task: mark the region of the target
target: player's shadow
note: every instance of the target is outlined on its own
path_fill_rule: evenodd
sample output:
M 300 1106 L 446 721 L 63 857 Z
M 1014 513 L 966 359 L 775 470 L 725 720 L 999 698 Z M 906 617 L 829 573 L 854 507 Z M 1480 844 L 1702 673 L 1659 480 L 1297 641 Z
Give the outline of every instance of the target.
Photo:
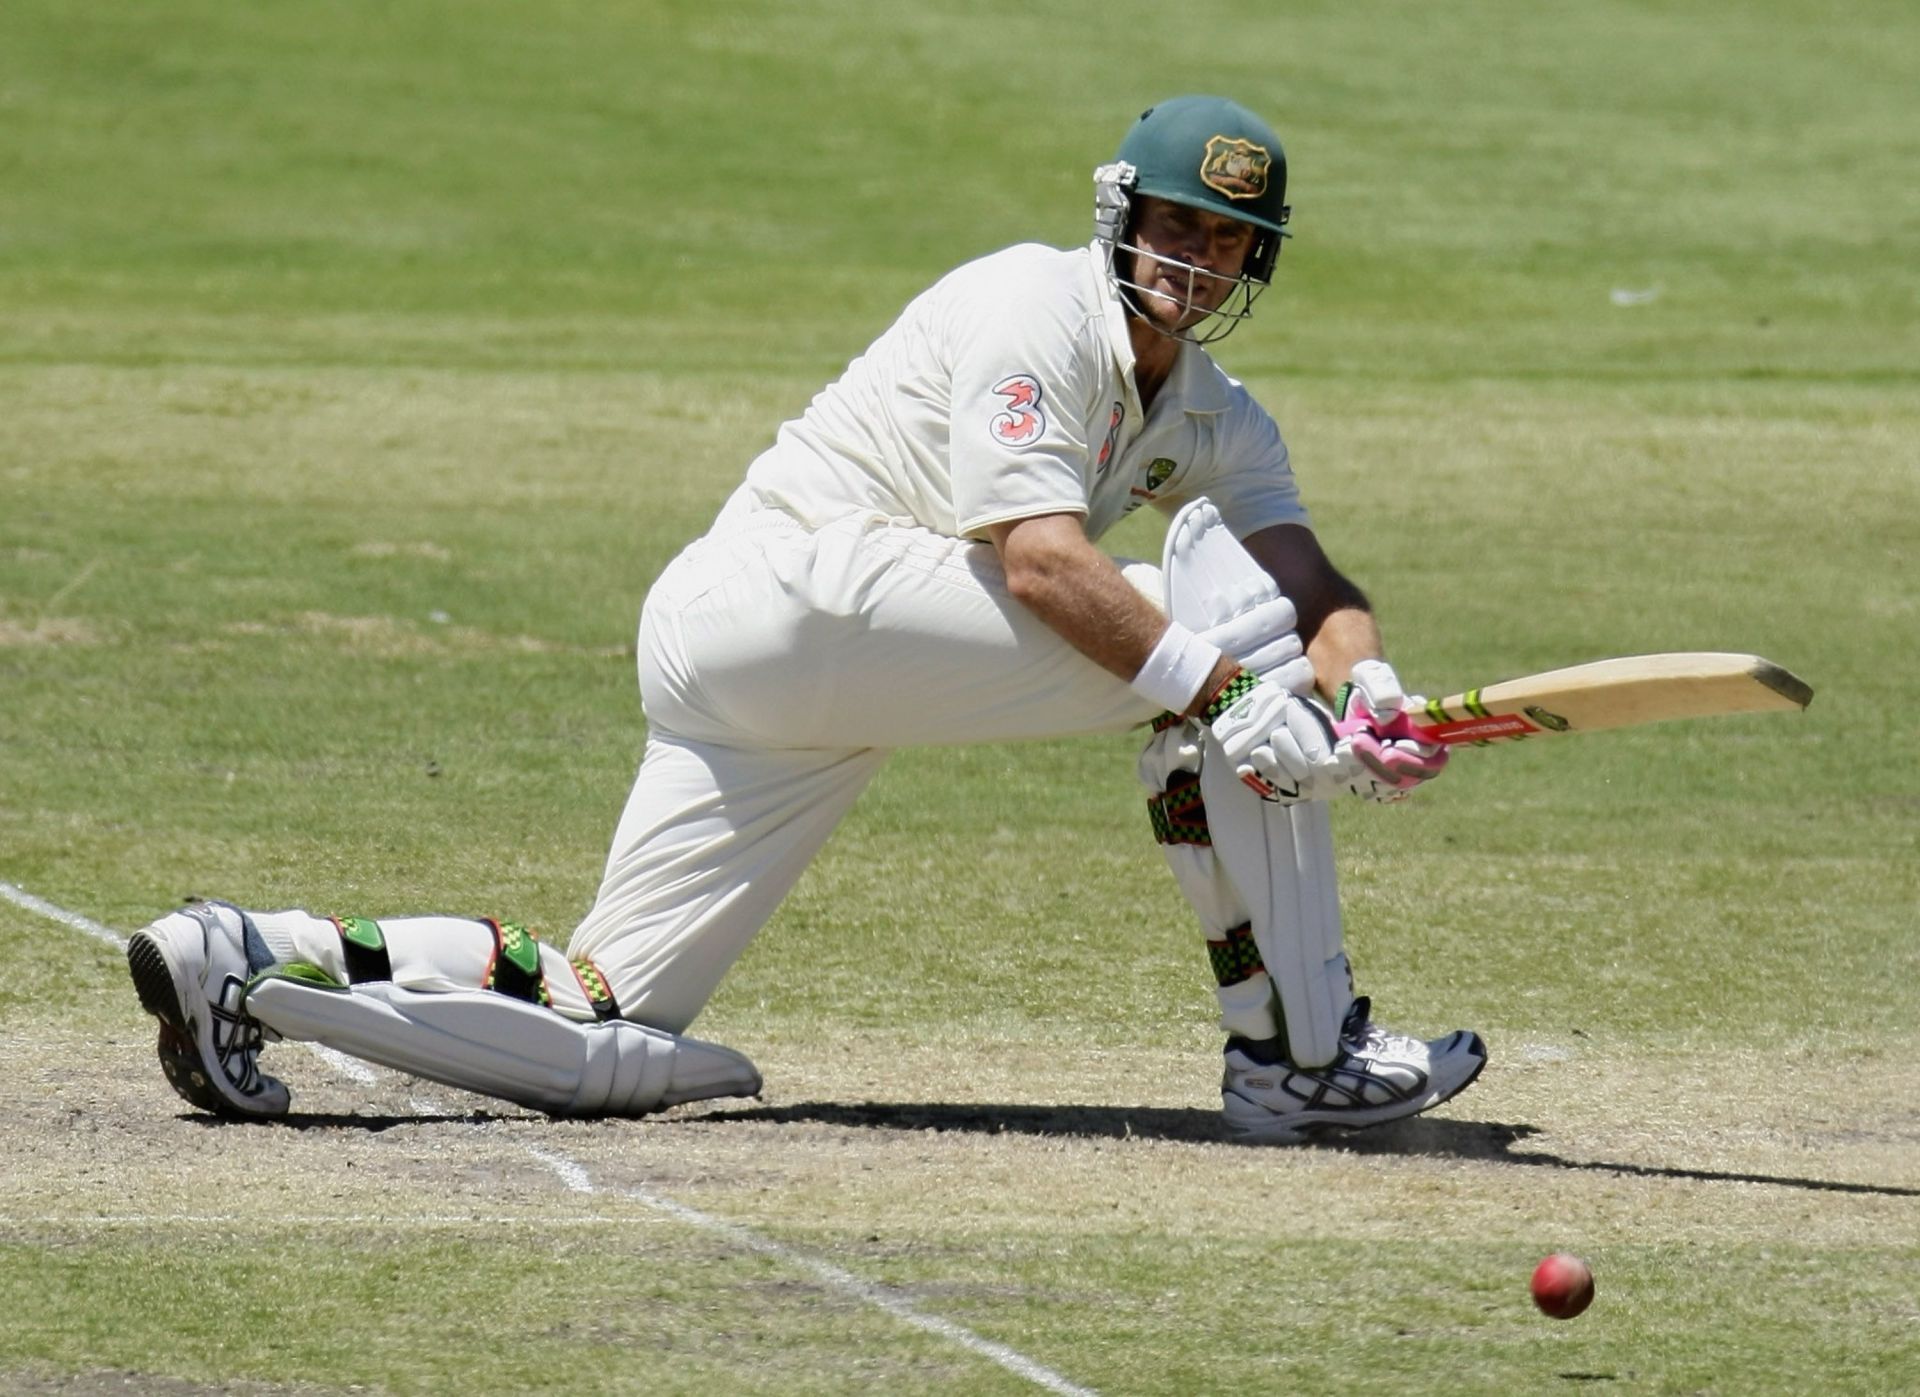
M 478 1109 L 464 1112 L 423 1112 L 399 1114 L 323 1113 L 292 1113 L 275 1119 L 257 1120 L 218 1116 L 195 1112 L 181 1112 L 178 1119 L 206 1128 L 321 1130 L 354 1130 L 370 1134 L 377 1134 L 394 1128 L 445 1124 L 474 1125 L 544 1118 L 534 1114 L 508 1110 L 501 1112 Z
M 956 1103 L 867 1103 L 807 1102 L 790 1105 L 718 1110 L 693 1118 L 703 1122 L 813 1123 L 865 1129 L 1118 1139 L 1135 1138 L 1202 1143 L 1231 1143 L 1217 1111 L 1194 1108 L 1141 1108 L 1105 1106 Z M 1711 1182 L 1739 1182 L 1813 1191 L 1920 1198 L 1920 1188 L 1688 1167 L 1573 1159 L 1518 1146 L 1542 1132 L 1530 1125 L 1418 1117 L 1356 1133 L 1331 1133 L 1303 1146 L 1362 1155 L 1437 1156 L 1522 1166 Z

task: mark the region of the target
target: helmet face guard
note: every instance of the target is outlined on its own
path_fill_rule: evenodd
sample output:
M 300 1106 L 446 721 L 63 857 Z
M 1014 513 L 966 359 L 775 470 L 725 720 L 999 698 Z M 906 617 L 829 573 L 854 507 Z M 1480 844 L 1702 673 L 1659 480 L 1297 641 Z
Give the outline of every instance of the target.
M 1196 343 L 1215 343 L 1249 316 L 1253 302 L 1270 282 L 1291 209 L 1285 203 L 1286 162 L 1277 137 L 1260 119 L 1235 104 L 1215 97 L 1181 97 L 1148 109 L 1123 141 L 1117 159 L 1096 169 L 1095 237 L 1105 246 L 1109 274 L 1129 309 L 1162 334 Z M 1228 278 L 1145 250 L 1134 241 L 1135 196 L 1146 195 L 1229 217 L 1252 226 L 1256 235 L 1238 275 Z M 1184 278 L 1183 311 L 1205 310 L 1205 318 L 1181 330 L 1168 330 L 1143 312 L 1142 296 L 1165 300 L 1168 293 L 1143 286 L 1133 275 L 1134 258 L 1144 257 Z M 1217 307 L 1209 311 L 1193 297 L 1196 288 L 1224 281 L 1232 283 Z
M 1105 248 L 1108 273 L 1130 312 L 1164 335 L 1198 344 L 1216 343 L 1249 317 L 1254 302 L 1270 283 L 1282 234 L 1256 228 L 1256 237 L 1238 274 L 1229 277 L 1151 251 L 1133 241 L 1133 202 L 1131 194 L 1135 176 L 1131 166 L 1118 162 L 1096 169 L 1096 236 Z M 1166 300 L 1169 292 L 1134 279 L 1135 258 L 1142 258 L 1175 274 L 1174 281 L 1184 280 L 1186 286 L 1175 298 L 1183 314 L 1200 310 L 1205 317 L 1182 329 L 1169 329 L 1144 313 L 1143 297 Z M 1227 292 L 1211 310 L 1195 291 L 1226 282 Z

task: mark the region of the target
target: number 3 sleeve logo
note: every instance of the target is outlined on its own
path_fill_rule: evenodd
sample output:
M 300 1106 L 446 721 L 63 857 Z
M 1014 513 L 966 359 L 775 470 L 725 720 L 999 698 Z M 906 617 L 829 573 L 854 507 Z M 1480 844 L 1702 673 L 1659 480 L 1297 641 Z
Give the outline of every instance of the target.
M 1005 401 L 1005 408 L 993 416 L 989 424 L 990 433 L 995 440 L 1005 446 L 1017 448 L 1030 445 L 1039 439 L 1045 429 L 1046 419 L 1041 409 L 1042 387 L 1032 375 L 1021 373 L 1007 376 L 993 386 L 990 392 Z

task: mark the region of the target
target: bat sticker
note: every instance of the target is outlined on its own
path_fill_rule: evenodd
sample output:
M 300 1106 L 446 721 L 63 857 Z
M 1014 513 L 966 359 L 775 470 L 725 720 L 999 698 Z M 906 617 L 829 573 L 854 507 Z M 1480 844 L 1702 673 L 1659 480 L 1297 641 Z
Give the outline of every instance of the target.
M 1568 732 L 1572 725 L 1567 719 L 1543 707 L 1535 705 L 1524 708 L 1525 714 L 1540 726 L 1557 733 Z

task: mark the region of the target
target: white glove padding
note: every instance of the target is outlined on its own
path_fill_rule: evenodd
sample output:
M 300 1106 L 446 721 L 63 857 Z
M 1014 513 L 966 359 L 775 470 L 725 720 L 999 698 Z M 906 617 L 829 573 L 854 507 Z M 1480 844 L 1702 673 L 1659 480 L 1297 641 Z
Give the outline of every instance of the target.
M 1326 798 L 1347 788 L 1361 774 L 1350 750 L 1336 740 L 1331 716 L 1314 701 L 1295 695 L 1277 683 L 1255 680 L 1243 670 L 1209 707 L 1210 711 L 1226 699 L 1226 707 L 1210 720 L 1209 731 L 1240 780 L 1266 800 L 1287 803 Z
M 1199 633 L 1201 638 L 1232 658 L 1257 677 L 1300 695 L 1310 692 L 1315 682 L 1311 662 L 1306 659 L 1304 645 L 1297 632 L 1297 612 L 1289 599 L 1278 595 L 1258 602 Z
M 1350 682 L 1365 699 L 1367 710 L 1382 721 L 1388 721 L 1409 706 L 1403 686 L 1391 664 L 1381 659 L 1366 659 L 1355 664 L 1350 671 Z
M 1411 792 L 1414 784 L 1400 784 L 1405 778 L 1390 779 L 1364 764 L 1357 764 L 1357 772 L 1346 788 L 1354 796 L 1380 803 L 1392 803 L 1405 800 Z
M 1408 714 L 1424 707 L 1424 700 L 1408 699 L 1393 668 L 1383 660 L 1364 660 L 1353 667 L 1351 678 L 1336 700 L 1336 730 L 1361 768 L 1350 788 L 1355 795 L 1382 802 L 1402 799 L 1416 787 L 1438 775 L 1446 767 L 1450 751 L 1443 745 L 1423 740 Z

